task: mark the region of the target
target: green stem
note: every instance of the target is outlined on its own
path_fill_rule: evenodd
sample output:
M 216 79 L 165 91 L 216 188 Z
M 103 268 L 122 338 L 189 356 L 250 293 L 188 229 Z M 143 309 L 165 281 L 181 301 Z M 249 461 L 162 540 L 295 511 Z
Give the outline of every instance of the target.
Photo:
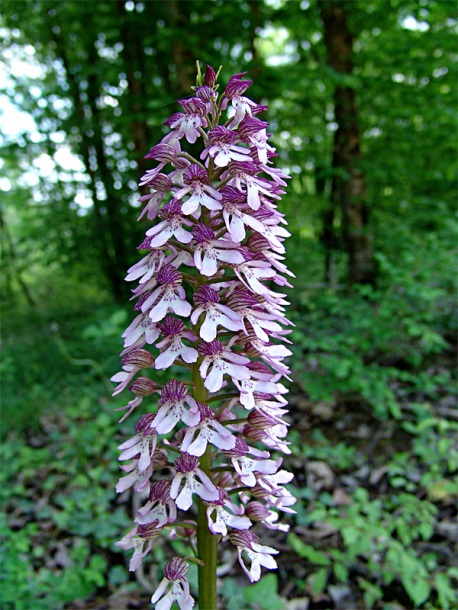
M 198 558 L 202 560 L 204 565 L 198 567 L 199 605 L 199 610 L 216 610 L 217 606 L 216 574 L 217 562 L 217 537 L 211 533 L 208 527 L 208 523 L 206 511 L 206 507 L 199 497 L 198 504 L 198 520 L 197 538 Z M 207 450 L 200 460 L 200 466 L 203 471 L 210 475 L 211 459 L 211 451 L 210 446 L 207 446 Z
M 231 392 L 233 393 L 216 394 L 207 399 L 208 403 L 217 401 L 222 400 L 226 400 L 231 399 L 237 397 L 241 394 L 235 392 Z
M 217 546 L 218 538 L 209 531 L 206 507 L 202 500 L 198 497 L 197 542 L 198 558 L 202 561 L 202 565 L 198 566 L 199 610 L 217 610 L 217 605 L 216 574 L 217 560 Z M 194 383 L 194 399 L 199 402 L 206 403 L 208 399 L 208 393 L 204 385 L 204 381 L 201 377 L 199 367 L 203 359 L 201 356 L 193 366 L 192 378 Z M 207 444 L 207 448 L 200 460 L 200 467 L 202 471 L 210 477 L 212 462 L 211 446 Z M 206 280 L 197 272 L 197 282 L 198 286 Z M 194 329 L 197 335 L 202 321 L 200 320 Z

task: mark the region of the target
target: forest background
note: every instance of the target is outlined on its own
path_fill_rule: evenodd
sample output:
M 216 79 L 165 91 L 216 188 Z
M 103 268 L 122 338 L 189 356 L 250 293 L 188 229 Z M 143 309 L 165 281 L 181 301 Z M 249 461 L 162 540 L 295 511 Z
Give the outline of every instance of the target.
M 271 543 L 282 551 L 279 568 L 248 587 L 227 548 L 221 551 L 227 575 L 220 580 L 220 607 L 227 610 L 456 608 L 458 530 L 454 516 L 458 454 L 456 444 L 456 290 L 457 234 L 456 211 L 456 2 L 445 0 L 221 0 L 151 1 L 3 0 L 0 25 L 2 37 L 2 174 L 0 178 L 3 269 L 0 284 L 2 307 L 2 567 L 1 608 L 8 610 L 59 610 L 63 608 L 144 608 L 174 541 L 155 547 L 153 564 L 135 576 L 128 574 L 126 554 L 113 547 L 129 525 L 132 508 L 129 493 L 116 497 L 117 446 L 122 438 L 114 409 L 124 403 L 111 398 L 110 376 L 118 370 L 121 333 L 132 315 L 124 272 L 136 261 L 145 226 L 139 223 L 138 180 L 149 166 L 143 155 L 165 134 L 162 122 L 178 109 L 176 100 L 189 94 L 195 78 L 195 60 L 222 68 L 222 84 L 235 72 L 248 71 L 252 98 L 269 106 L 270 131 L 280 156 L 276 162 L 292 175 L 282 206 L 291 230 L 286 261 L 297 277 L 289 296 L 294 324 L 291 396 L 291 454 L 286 462 L 296 475 L 293 492 L 299 500 L 289 535 L 272 535 Z

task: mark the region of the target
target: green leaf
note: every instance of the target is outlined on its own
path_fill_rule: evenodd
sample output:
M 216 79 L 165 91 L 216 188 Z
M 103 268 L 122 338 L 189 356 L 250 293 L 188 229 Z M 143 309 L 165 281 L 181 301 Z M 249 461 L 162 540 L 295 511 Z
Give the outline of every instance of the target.
M 403 577 L 402 580 L 403 585 L 407 593 L 412 600 L 416 606 L 418 606 L 425 602 L 429 598 L 431 591 L 431 587 L 426 577 L 412 577 L 412 574 L 407 577 Z
M 226 601 L 226 606 L 227 610 L 239 610 L 244 607 L 245 603 L 244 590 L 231 578 L 225 578 L 222 587 L 221 592 L 224 597 Z
M 349 573 L 347 568 L 344 564 L 340 563 L 336 563 L 333 568 L 334 569 L 334 573 L 338 581 L 342 583 L 346 582 L 348 579 L 348 573 Z
M 323 553 L 316 550 L 310 545 L 306 544 L 296 535 L 292 533 L 288 535 L 288 542 L 296 553 L 301 557 L 306 559 L 315 565 L 328 565 L 332 562 L 329 557 Z
M 277 593 L 278 585 L 278 580 L 276 575 L 272 573 L 268 573 L 261 578 L 260 581 L 243 589 L 243 595 L 245 600 L 254 608 L 258 608 L 261 610 L 282 610 L 284 606 L 284 602 Z
M 456 590 L 452 586 L 448 574 L 440 573 L 435 575 L 434 584 L 437 592 L 439 600 L 440 606 L 443 610 L 447 610 L 452 607 L 456 597 Z M 450 569 L 449 572 L 450 575 Z
M 328 577 L 328 570 L 325 568 L 321 568 L 313 574 L 310 578 L 312 585 L 312 591 L 314 595 L 321 593 L 325 589 Z
M 111 585 L 120 585 L 125 583 L 128 579 L 128 573 L 125 567 L 119 565 L 115 565 L 110 569 L 109 574 L 108 580 Z
M 427 574 L 423 564 L 419 562 L 416 558 L 409 554 L 406 550 L 402 549 L 397 554 L 397 560 L 401 577 L 401 581 L 407 593 L 417 607 L 429 598 L 431 592 L 431 588 Z

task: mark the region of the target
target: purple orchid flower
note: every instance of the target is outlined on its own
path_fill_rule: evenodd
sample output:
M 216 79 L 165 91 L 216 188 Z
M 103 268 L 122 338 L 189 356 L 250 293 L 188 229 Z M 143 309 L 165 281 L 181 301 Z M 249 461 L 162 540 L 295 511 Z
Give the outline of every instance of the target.
M 182 108 L 164 123 L 171 131 L 145 155 L 156 165 L 145 173 L 139 184 L 150 191 L 139 198 L 143 206 L 140 218 L 150 224 L 138 249 L 148 251 L 127 272 L 126 280 L 139 282 L 132 291 L 136 316 L 123 334 L 122 370 L 111 379 L 117 383 L 114 395 L 129 387 L 135 396 L 121 408 L 123 421 L 141 406 L 149 405 L 135 427 L 134 435 L 119 445 L 122 475 L 116 488 L 119 493 L 129 490 L 147 496 L 134 515 L 135 526 L 118 544 L 121 548 L 134 550 L 129 569 L 137 570 L 162 532 L 171 539 L 184 536 L 199 553 L 199 558 L 175 557 L 164 566 L 164 577 L 151 599 L 158 610 L 169 610 L 176 601 L 181 610 L 190 610 L 194 605 L 186 576 L 189 561 L 196 561 L 204 572 L 213 561 L 206 557 L 208 536 L 230 541 L 236 548 L 241 567 L 253 583 L 261 577 L 261 568 L 276 569 L 276 550 L 258 543 L 258 536 L 251 531 L 253 524 L 282 532 L 289 531 L 278 515 L 293 513 L 294 498 L 286 486 L 293 476 L 281 468 L 282 460 L 271 452 L 291 453 L 286 438 L 288 427 L 285 379 L 289 379 L 289 370 L 283 360 L 292 353 L 287 346 L 291 324 L 284 313 L 288 303 L 281 290 L 293 275 L 285 265 L 286 220 L 279 207 L 288 175 L 272 165 L 277 153 L 269 142 L 268 123 L 257 116 L 268 109 L 245 96 L 251 83 L 242 72 L 231 77 L 221 96 L 218 92 L 217 73 L 208 65 L 204 77 L 200 76 L 193 95 L 178 102 Z M 185 514 L 197 501 L 199 518 L 196 522 L 193 512 Z M 175 366 L 165 383 L 157 371 L 166 371 Z M 217 607 L 215 598 L 207 607 Z

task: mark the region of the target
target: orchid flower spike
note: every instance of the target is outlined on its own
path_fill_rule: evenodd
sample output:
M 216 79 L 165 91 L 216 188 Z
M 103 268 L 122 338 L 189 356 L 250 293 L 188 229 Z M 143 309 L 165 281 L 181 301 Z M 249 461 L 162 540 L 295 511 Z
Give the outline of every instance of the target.
M 281 468 L 282 460 L 277 453 L 290 454 L 286 437 L 288 428 L 285 378 L 289 380 L 289 370 L 283 360 L 292 353 L 285 345 L 291 324 L 285 316 L 285 295 L 278 291 L 294 276 L 284 265 L 285 240 L 289 235 L 283 213 L 277 211 L 288 176 L 272 164 L 276 149 L 269 142 L 268 123 L 256 116 L 268 110 L 245 95 L 251 83 L 242 72 L 231 77 L 224 92 L 218 92 L 218 72 L 208 65 L 203 75 L 199 68 L 194 95 L 178 102 L 181 108 L 164 123 L 171 131 L 145 155 L 156 164 L 139 182 L 151 192 L 139 199 L 144 205 L 140 218 L 148 224 L 144 241 L 138 246 L 144 256 L 127 271 L 126 281 L 139 283 L 133 290 L 136 316 L 123 334 L 122 370 L 114 375 L 115 395 L 128 388 L 135 394 L 123 411 L 122 422 L 141 406 L 146 408 L 137 419 L 132 436 L 119 445 L 123 474 L 116 488 L 119 493 L 137 493 L 142 495 L 132 528 L 117 545 L 134 550 L 129 569 L 137 570 L 153 548 L 159 535 L 183 538 L 190 551 L 187 557 L 174 557 L 164 565 L 164 576 L 151 599 L 157 610 L 169 610 L 175 602 L 181 610 L 191 610 L 195 604 L 186 575 L 191 560 L 199 565 L 199 607 L 216 609 L 216 540 L 232 546 L 242 569 L 252 582 L 259 580 L 263 569 L 276 569 L 277 549 L 258 543 L 262 527 L 284 533 L 289 527 L 279 519 L 296 501 L 285 486 L 293 476 Z

